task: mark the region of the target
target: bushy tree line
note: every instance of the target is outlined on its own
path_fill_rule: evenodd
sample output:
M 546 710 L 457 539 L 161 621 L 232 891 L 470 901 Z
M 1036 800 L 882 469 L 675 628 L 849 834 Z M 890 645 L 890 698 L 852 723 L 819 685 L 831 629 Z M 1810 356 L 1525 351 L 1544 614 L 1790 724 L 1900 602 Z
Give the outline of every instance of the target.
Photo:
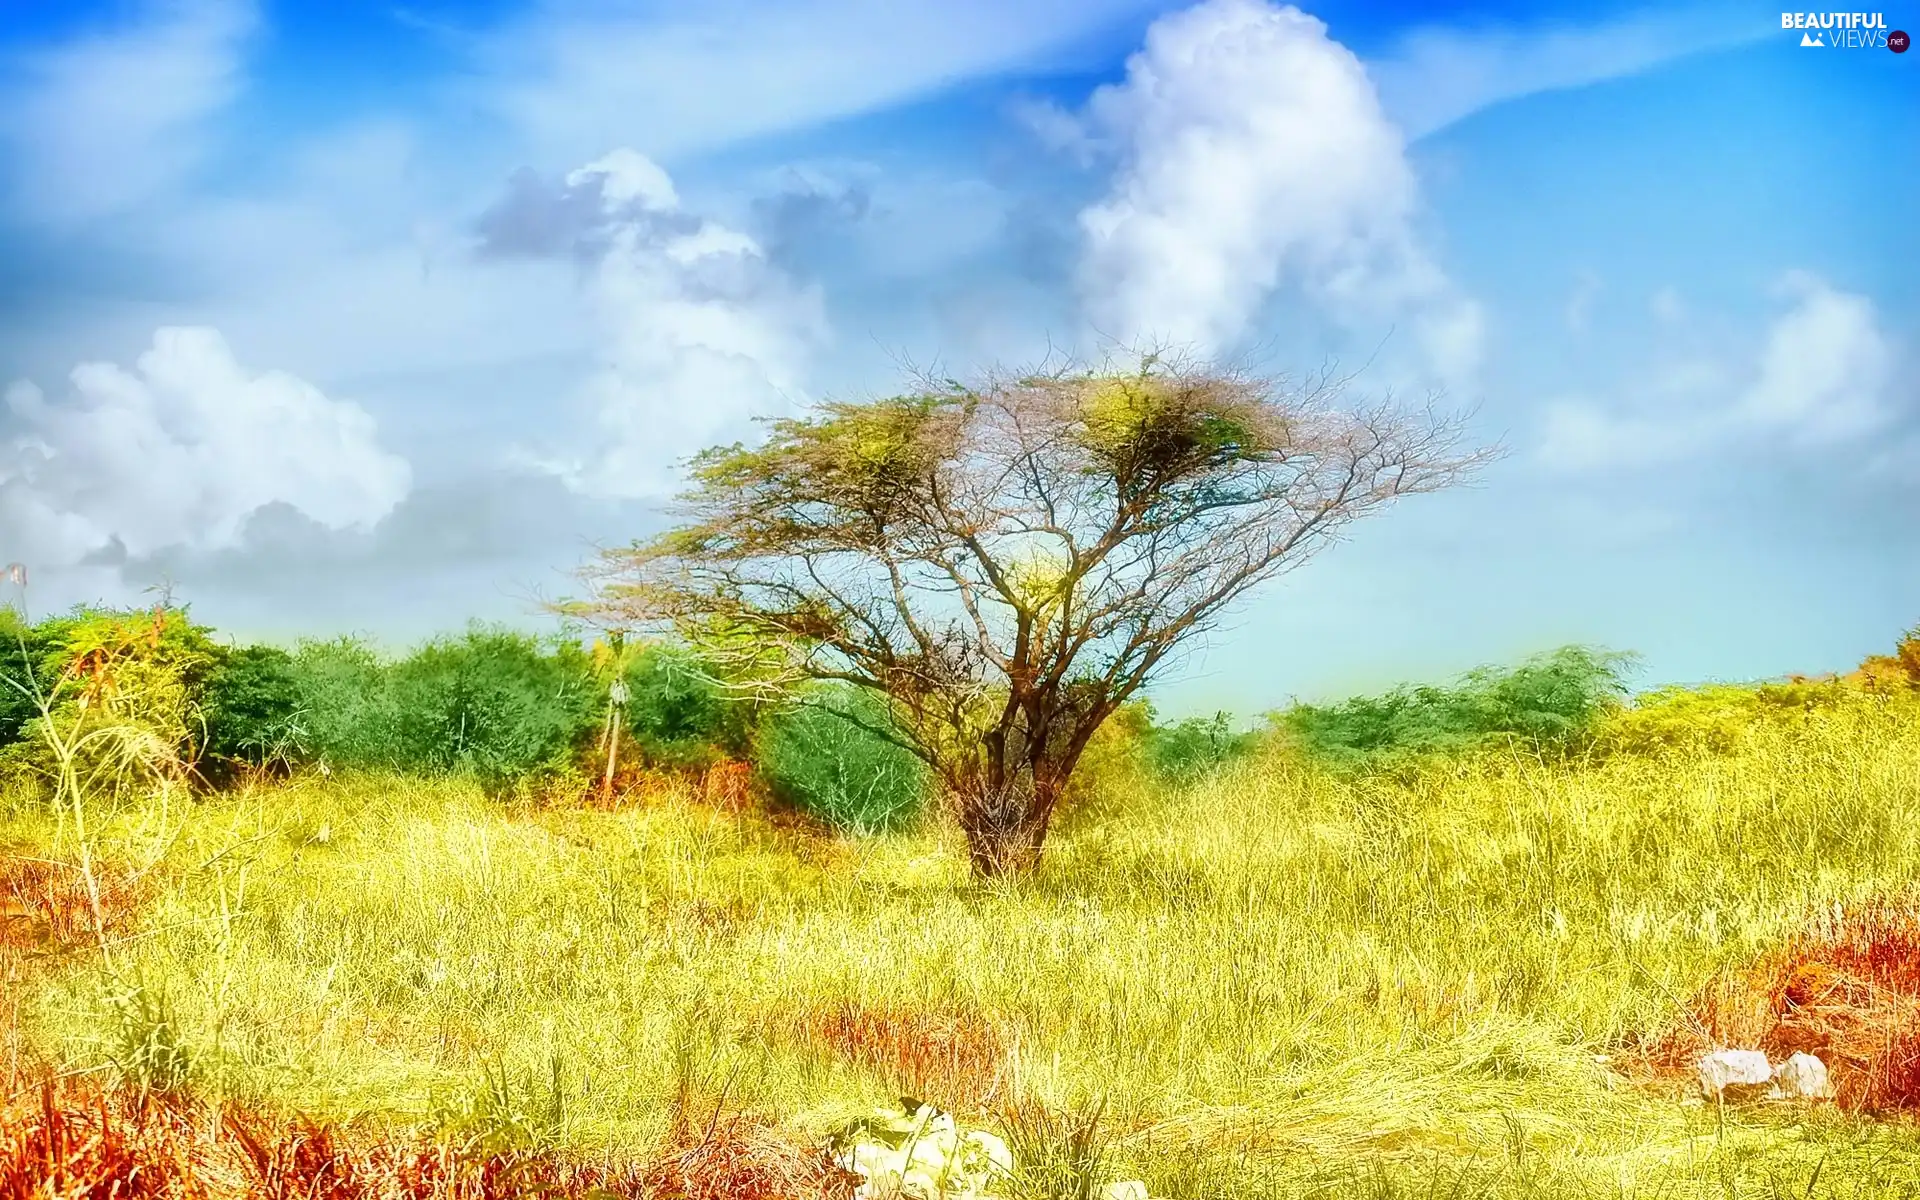
M 750 761 L 769 794 L 852 832 L 874 833 L 909 824 L 925 810 L 936 783 L 890 722 L 887 704 L 869 691 L 823 682 L 777 696 L 736 688 L 710 654 L 687 645 L 545 636 L 479 625 L 392 657 L 362 639 L 308 640 L 291 647 L 223 644 L 181 609 L 119 610 L 84 608 L 31 623 L 0 608 L 0 765 L 15 778 L 50 777 L 48 727 L 75 745 L 81 729 L 117 721 L 133 734 L 99 742 L 119 753 L 136 742 L 148 762 L 168 763 L 208 786 L 310 768 L 465 775 L 499 794 L 529 785 L 585 784 L 597 776 L 611 722 L 628 760 L 663 771 L 698 771 L 721 760 Z M 1155 785 L 1183 786 L 1258 752 L 1284 754 L 1344 770 L 1402 767 L 1428 758 L 1497 748 L 1536 753 L 1644 753 L 1723 744 L 1754 722 L 1865 697 L 1920 696 L 1920 629 L 1888 656 L 1876 656 L 1846 678 L 1654 691 L 1629 702 L 1625 680 L 1631 657 L 1571 646 L 1509 667 L 1476 669 L 1450 684 L 1411 686 L 1325 705 L 1300 704 L 1270 715 L 1263 730 L 1241 730 L 1227 713 L 1162 722 L 1148 702 L 1136 700 L 1115 711 L 1097 744 L 1095 775 L 1122 768 Z
M 304 768 L 365 769 L 471 776 L 493 791 L 585 777 L 600 760 L 616 679 L 624 685 L 624 702 L 614 709 L 623 746 L 644 764 L 662 770 L 698 770 L 722 759 L 755 759 L 777 794 L 849 828 L 882 829 L 917 810 L 925 779 L 883 738 L 837 716 L 861 707 L 835 692 L 794 698 L 780 706 L 736 700 L 696 652 L 676 645 L 645 644 L 616 655 L 578 639 L 478 626 L 390 657 L 359 637 L 304 641 L 291 649 L 264 644 L 227 646 L 181 610 L 80 609 L 30 624 L 0 610 L 0 754 L 16 778 L 46 774 L 47 728 L 68 729 L 112 699 L 118 714 L 206 785 L 223 787 L 249 775 L 284 774 Z
M 1597 756 L 1725 749 L 1753 729 L 1818 710 L 1851 704 L 1920 700 L 1920 629 L 1919 625 L 1899 638 L 1891 655 L 1870 655 L 1856 671 L 1841 676 L 1656 688 L 1631 697 L 1626 683 L 1636 657 L 1575 646 L 1531 658 L 1512 668 L 1480 668 L 1447 685 L 1406 686 L 1329 705 L 1296 705 L 1268 718 L 1273 733 L 1303 755 L 1341 769 L 1397 768 L 1437 755 L 1512 749 L 1531 754 Z
M 103 674 L 164 680 L 167 712 L 151 711 L 160 691 L 121 686 L 123 715 L 166 743 L 170 755 L 206 786 L 228 786 L 244 778 L 313 768 L 466 775 L 495 790 L 590 778 L 601 760 L 614 679 L 625 685 L 624 702 L 616 711 L 625 754 L 659 770 L 699 770 L 721 759 L 750 760 L 771 795 L 852 832 L 879 832 L 907 825 L 924 812 L 933 784 L 923 763 L 891 734 L 886 706 L 867 693 L 846 686 L 810 685 L 778 702 L 737 696 L 719 678 L 720 670 L 693 648 L 658 642 L 620 648 L 479 625 L 390 657 L 362 637 L 306 640 L 289 649 L 268 644 L 226 645 L 184 610 L 79 609 L 29 624 L 0 609 L 0 759 L 29 777 L 43 752 L 39 728 L 74 712 L 99 686 L 82 661 L 93 647 L 117 648 Z M 1184 784 L 1253 749 L 1257 736 L 1232 730 L 1226 714 L 1160 726 L 1142 702 L 1117 719 L 1120 748 L 1158 780 Z

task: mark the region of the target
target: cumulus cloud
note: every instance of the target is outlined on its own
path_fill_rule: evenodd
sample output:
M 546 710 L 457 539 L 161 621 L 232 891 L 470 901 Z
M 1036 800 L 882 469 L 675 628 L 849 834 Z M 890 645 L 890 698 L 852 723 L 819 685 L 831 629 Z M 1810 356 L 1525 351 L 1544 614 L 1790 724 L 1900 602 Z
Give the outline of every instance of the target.
M 1400 131 L 1386 118 L 1363 65 L 1312 16 L 1260 0 L 1207 0 L 1152 24 L 1142 50 L 1129 58 L 1126 81 L 1097 90 L 1082 117 L 1092 143 L 1120 160 L 1108 196 L 1080 214 L 1086 245 L 1079 279 L 1088 317 L 1101 333 L 1124 341 L 1167 340 L 1213 352 L 1240 340 L 1268 294 L 1290 281 L 1339 323 L 1367 331 L 1408 323 L 1431 368 L 1446 379 L 1471 373 L 1479 358 L 1483 319 L 1477 306 L 1459 294 L 1422 247 L 1414 229 L 1419 192 Z
M 14 85 L 0 90 L 0 135 L 13 151 L 10 183 L 24 209 L 38 220 L 73 225 L 129 211 L 169 187 L 200 163 L 208 149 L 203 123 L 237 96 L 241 86 L 241 52 L 257 18 L 252 0 L 150 0 L 133 22 L 25 56 L 15 64 Z
M 1880 328 L 1875 309 L 1868 297 L 1841 291 L 1808 272 L 1792 272 L 1780 279 L 1773 294 L 1787 305 L 1771 324 L 1749 363 L 1736 370 L 1720 360 L 1696 358 L 1667 364 L 1641 381 L 1638 390 L 1653 403 L 1632 409 L 1572 399 L 1548 406 L 1541 451 L 1544 460 L 1559 467 L 1585 469 L 1652 464 L 1697 455 L 1728 445 L 1767 442 L 1793 448 L 1819 448 L 1859 442 L 1898 423 L 1904 415 L 1894 391 L 1894 348 Z
M 645 498 L 667 495 L 677 488 L 676 464 L 713 442 L 744 434 L 749 418 L 783 411 L 799 394 L 810 353 L 826 336 L 821 296 L 778 269 L 755 238 L 683 209 L 669 177 L 654 162 L 630 150 L 619 150 L 571 173 L 534 205 L 532 186 L 522 181 L 512 206 L 549 216 L 512 223 L 495 220 L 483 235 L 483 248 L 566 246 L 589 264 L 586 282 L 599 325 L 599 363 L 584 397 L 596 416 L 597 446 L 573 457 L 532 456 L 531 461 L 562 475 L 577 490 L 606 497 Z
M 1807 272 L 1792 272 L 1781 280 L 1777 292 L 1793 304 L 1772 326 L 1760 357 L 1757 379 L 1738 402 L 1737 417 L 1755 427 L 1785 430 L 1809 442 L 1826 443 L 1864 435 L 1884 426 L 1896 415 L 1892 406 L 1892 349 L 1879 329 L 1873 304 L 1864 296 L 1840 292 Z
M 526 167 L 509 177 L 506 194 L 482 214 L 476 223 L 478 253 L 483 259 L 524 257 L 538 258 L 568 255 L 591 262 L 606 256 L 620 232 L 640 227 L 655 239 L 697 232 L 701 220 L 680 210 L 678 197 L 669 177 L 655 164 L 629 150 L 621 150 L 590 166 L 570 173 L 563 181 L 553 181 Z
M 311 384 L 282 372 L 251 373 L 237 362 L 221 334 L 210 328 L 162 328 L 131 371 L 101 361 L 75 367 L 68 398 L 52 401 L 33 382 L 16 382 L 6 392 L 6 413 L 0 421 L 0 530 L 25 561 L 56 567 L 177 548 L 208 552 L 236 545 L 249 516 L 278 502 L 333 530 L 367 526 L 379 521 L 408 493 L 411 475 L 407 462 L 380 449 L 373 418 L 358 406 L 329 398 Z

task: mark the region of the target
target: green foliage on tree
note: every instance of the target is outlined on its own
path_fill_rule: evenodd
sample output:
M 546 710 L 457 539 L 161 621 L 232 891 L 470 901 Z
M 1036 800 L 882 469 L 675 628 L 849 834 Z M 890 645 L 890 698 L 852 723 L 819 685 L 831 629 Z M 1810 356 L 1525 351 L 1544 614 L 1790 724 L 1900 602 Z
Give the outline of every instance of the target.
M 625 675 L 628 691 L 626 726 L 650 762 L 667 766 L 699 766 L 719 755 L 744 756 L 750 733 L 750 717 L 745 705 L 733 700 L 693 648 L 657 643 L 646 646 L 633 660 Z
M 1446 488 L 1489 457 L 1460 449 L 1457 422 L 1379 405 L 1344 411 L 1334 405 L 1345 381 L 1290 382 L 1149 355 L 1119 368 L 1051 370 L 966 383 L 924 379 L 913 393 L 868 402 L 824 402 L 807 415 L 773 422 L 760 445 L 717 447 L 694 459 L 680 527 L 602 557 L 591 609 L 606 624 L 696 636 L 717 626 L 733 631 L 744 654 L 782 656 L 779 687 L 811 680 L 855 686 L 886 706 L 890 724 L 953 801 L 975 871 L 988 876 L 1035 866 L 1056 807 L 1097 730 L 1167 664 L 1180 644 L 1212 627 L 1243 594 L 1305 558 L 1350 522 L 1407 495 Z

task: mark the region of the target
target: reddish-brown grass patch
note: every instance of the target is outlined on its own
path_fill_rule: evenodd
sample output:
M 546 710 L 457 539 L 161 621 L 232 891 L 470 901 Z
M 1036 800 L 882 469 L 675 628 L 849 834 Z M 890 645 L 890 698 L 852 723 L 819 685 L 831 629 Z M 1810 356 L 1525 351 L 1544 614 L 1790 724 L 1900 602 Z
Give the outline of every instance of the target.
M 78 866 L 15 853 L 0 853 L 0 954 L 59 951 L 95 942 L 98 935 L 110 936 L 127 928 L 143 892 L 138 875 L 116 864 L 96 864 L 92 875 L 98 888 L 98 912 L 84 874 Z
M 802 1011 L 789 1026 L 803 1043 L 821 1047 L 845 1061 L 875 1072 L 899 1091 L 956 1111 L 983 1111 L 1005 1092 L 1008 1079 L 1009 1040 L 1000 1022 L 985 1014 L 965 1009 L 927 1009 L 902 1006 L 869 1007 L 847 1002 Z
M 97 1092 L 83 1096 L 77 1088 L 49 1085 L 0 1109 L 0 1197 L 56 1200 L 142 1200 L 149 1197 L 203 1197 L 210 1193 L 196 1182 L 196 1139 L 190 1121 L 178 1109 L 163 1103 L 109 1098 Z
M 861 1179 L 838 1166 L 824 1148 L 795 1137 L 752 1115 L 739 1115 L 711 1120 L 703 1129 L 684 1124 L 671 1136 L 668 1148 L 642 1174 L 645 1195 L 676 1200 L 758 1200 L 777 1197 L 798 1200 L 849 1200 Z
M 1722 975 L 1693 998 L 1682 1023 L 1648 1049 L 1653 1066 L 1665 1072 L 1690 1074 L 1701 1054 L 1718 1047 L 1755 1048 L 1777 1061 L 1799 1051 L 1814 1054 L 1827 1063 L 1839 1105 L 1850 1110 L 1871 1113 L 1920 1110 L 1920 903 L 1905 899 L 1823 912 L 1774 952 L 1748 967 Z
M 754 798 L 754 774 L 752 766 L 744 761 L 722 760 L 706 768 L 701 777 L 700 793 L 706 804 L 727 811 L 741 811 L 752 805 Z
M 677 767 L 649 765 L 636 746 L 624 752 L 610 781 L 603 778 L 604 759 L 596 754 L 596 761 L 581 760 L 588 769 L 569 786 L 553 790 L 546 795 L 547 803 L 562 807 L 582 807 L 603 811 L 618 811 L 641 806 L 662 795 L 677 794 L 702 805 L 728 813 L 741 813 L 753 808 L 760 795 L 752 764 L 725 758 L 704 767 Z
M 98 944 L 102 937 L 113 939 L 131 926 L 146 888 L 138 875 L 118 864 L 95 864 L 94 877 L 98 890 L 98 909 L 83 872 L 76 866 L 38 858 L 17 850 L 0 849 L 0 1087 L 9 1092 L 37 1068 L 37 1059 L 21 1033 L 19 1020 L 29 977 L 60 956 Z
M 417 1132 L 384 1134 L 374 1128 L 327 1125 L 228 1107 L 220 1110 L 190 1099 L 104 1090 L 69 1079 L 0 1099 L 0 1200 L 491 1200 L 532 1196 L 565 1198 L 660 1197 L 675 1200 L 848 1200 L 858 1179 L 838 1169 L 824 1150 L 754 1117 L 734 1117 L 691 1130 L 684 1127 L 649 1161 L 589 1161 L 544 1151 L 480 1152 L 435 1141 Z

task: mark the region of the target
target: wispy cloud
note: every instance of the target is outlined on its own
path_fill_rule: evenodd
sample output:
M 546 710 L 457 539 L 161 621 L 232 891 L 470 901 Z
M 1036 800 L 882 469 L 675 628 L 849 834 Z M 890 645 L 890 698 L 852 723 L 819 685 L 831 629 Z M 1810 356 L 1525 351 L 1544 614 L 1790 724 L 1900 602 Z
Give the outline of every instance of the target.
M 658 160 L 897 105 L 965 80 L 1044 62 L 1050 53 L 1149 6 L 1146 0 L 1066 0 L 1038 5 L 1018 0 L 978 0 L 963 5 L 922 0 L 717 0 L 669 10 L 649 3 L 543 4 L 489 34 L 474 98 L 509 120 L 542 161 L 581 161 L 608 145 L 629 145 Z
M 1867 297 L 1842 291 L 1810 273 L 1790 272 L 1775 285 L 1774 296 L 1787 305 L 1771 324 L 1750 362 L 1738 365 L 1698 356 L 1667 363 L 1634 382 L 1642 403 L 1632 406 L 1566 400 L 1548 407 L 1540 452 L 1544 462 L 1559 468 L 1589 470 L 1650 465 L 1705 456 L 1724 449 L 1768 444 L 1801 451 L 1855 445 L 1920 413 L 1903 409 L 1915 399 L 1895 393 L 1895 348 L 1881 328 L 1874 305 Z
M 1599 276 L 1591 271 L 1582 269 L 1577 275 L 1567 301 L 1564 317 L 1566 327 L 1572 334 L 1585 335 L 1590 329 L 1593 306 L 1603 290 L 1603 285 Z
M 1738 416 L 1744 422 L 1762 429 L 1783 430 L 1808 443 L 1829 444 L 1868 435 L 1896 418 L 1893 390 L 1893 349 L 1879 327 L 1874 304 L 1865 296 L 1838 291 L 1810 272 L 1790 272 L 1777 284 L 1776 295 L 1792 304 L 1773 324 L 1759 359 L 1757 377 L 1739 401 Z
M 206 121 L 238 97 L 242 86 L 242 50 L 257 21 L 252 0 L 152 0 L 128 23 L 106 32 L 91 32 L 61 45 L 26 52 L 11 67 L 16 82 L 0 91 L 0 137 L 11 150 L 12 166 L 7 183 L 22 211 L 40 222 L 69 227 L 131 211 L 181 182 L 206 156 L 211 146 Z
M 1751 8 L 1725 5 L 1655 10 L 1590 24 L 1489 24 L 1470 29 L 1428 26 L 1409 32 L 1393 51 L 1368 65 L 1387 111 L 1411 139 L 1417 140 L 1491 106 L 1530 95 L 1588 85 L 1645 71 L 1676 59 L 1757 40 L 1778 28 Z

